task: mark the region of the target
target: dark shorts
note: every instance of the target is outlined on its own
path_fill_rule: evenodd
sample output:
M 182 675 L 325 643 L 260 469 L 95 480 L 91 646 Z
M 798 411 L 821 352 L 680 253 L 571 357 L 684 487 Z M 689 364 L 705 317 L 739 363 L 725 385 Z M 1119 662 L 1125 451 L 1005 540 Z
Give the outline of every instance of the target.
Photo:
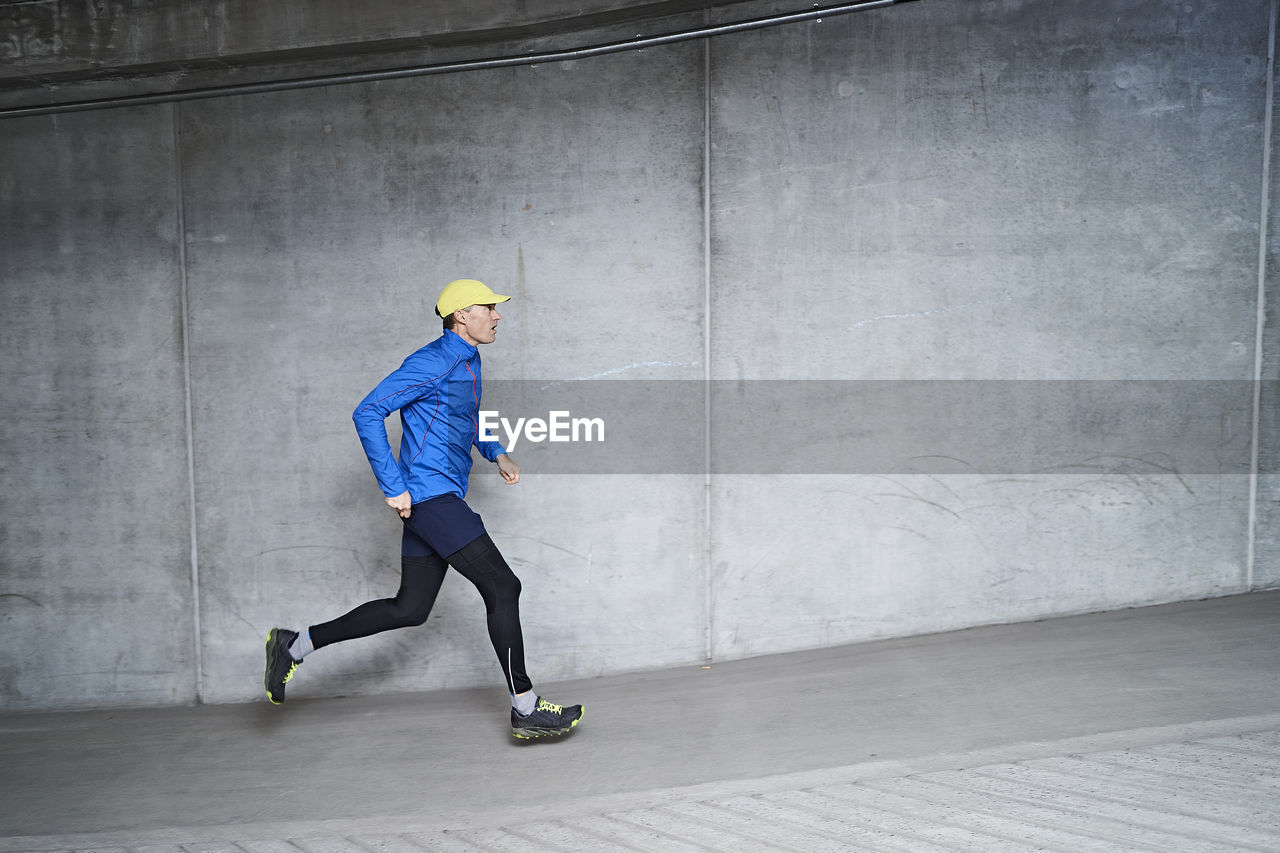
M 448 557 L 486 533 L 481 517 L 468 506 L 463 499 L 455 495 L 449 494 L 435 497 L 413 505 L 410 517 L 403 520 L 402 556 L 419 557 L 435 555 Z

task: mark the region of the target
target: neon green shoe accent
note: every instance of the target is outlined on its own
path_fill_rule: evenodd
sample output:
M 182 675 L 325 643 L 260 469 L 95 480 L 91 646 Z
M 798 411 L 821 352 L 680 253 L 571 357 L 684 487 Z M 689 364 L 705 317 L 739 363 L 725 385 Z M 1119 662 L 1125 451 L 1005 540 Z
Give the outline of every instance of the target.
M 292 678 L 297 669 L 297 662 L 294 662 L 287 673 L 282 680 L 281 684 L 287 684 Z M 278 701 L 273 697 L 269 689 L 267 693 L 269 701 L 275 705 L 282 705 L 284 700 Z

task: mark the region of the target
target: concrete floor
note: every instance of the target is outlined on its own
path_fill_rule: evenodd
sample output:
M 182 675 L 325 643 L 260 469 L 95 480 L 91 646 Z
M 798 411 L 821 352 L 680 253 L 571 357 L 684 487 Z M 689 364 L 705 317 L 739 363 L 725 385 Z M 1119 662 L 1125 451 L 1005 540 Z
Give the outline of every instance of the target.
M 1280 591 L 990 628 L 698 667 L 541 686 L 552 700 L 585 703 L 587 716 L 575 734 L 559 742 L 518 744 L 509 737 L 502 689 L 206 707 L 3 715 L 0 719 L 0 850 L 596 850 L 1280 850 Z

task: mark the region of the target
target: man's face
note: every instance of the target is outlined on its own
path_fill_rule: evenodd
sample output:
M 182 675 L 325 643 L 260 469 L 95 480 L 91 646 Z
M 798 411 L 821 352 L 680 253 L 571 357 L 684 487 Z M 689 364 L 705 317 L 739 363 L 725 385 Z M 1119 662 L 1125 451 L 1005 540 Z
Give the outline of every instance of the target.
M 477 304 L 456 313 L 454 331 L 465 340 L 474 346 L 491 343 L 495 340 L 497 323 L 502 319 L 494 304 L 484 305 Z

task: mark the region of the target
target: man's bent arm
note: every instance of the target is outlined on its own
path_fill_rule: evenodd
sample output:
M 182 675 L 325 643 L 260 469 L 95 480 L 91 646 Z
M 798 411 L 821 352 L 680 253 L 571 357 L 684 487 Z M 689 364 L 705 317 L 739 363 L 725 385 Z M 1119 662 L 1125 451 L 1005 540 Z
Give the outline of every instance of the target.
M 407 490 L 407 485 L 396 461 L 390 445 L 385 426 L 385 414 L 381 414 L 376 406 L 368 405 L 366 400 L 354 411 L 352 416 L 356 429 L 372 470 L 378 482 L 379 486 L 387 497 L 399 495 Z
M 378 484 L 387 497 L 396 497 L 407 491 L 407 484 L 393 453 L 386 431 L 385 420 L 390 414 L 419 399 L 433 387 L 435 380 L 423 375 L 421 361 L 410 355 L 400 367 L 380 382 L 361 402 L 352 415 L 355 426 Z

